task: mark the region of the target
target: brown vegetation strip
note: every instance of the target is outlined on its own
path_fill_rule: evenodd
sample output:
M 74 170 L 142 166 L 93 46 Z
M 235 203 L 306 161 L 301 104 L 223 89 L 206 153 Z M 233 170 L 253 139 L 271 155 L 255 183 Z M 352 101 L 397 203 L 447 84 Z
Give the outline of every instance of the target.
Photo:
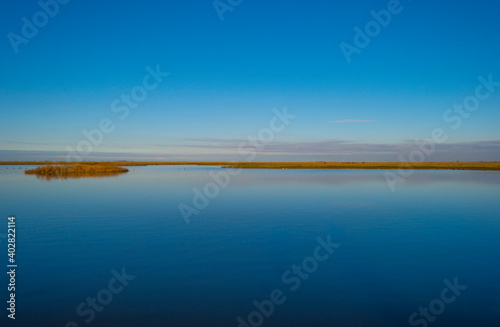
M 491 170 L 500 171 L 500 163 L 496 162 L 435 162 L 413 163 L 389 162 L 249 162 L 239 163 L 229 164 L 223 167 L 230 168 L 242 168 L 265 169 L 409 169 L 432 170 Z
M 138 161 L 108 161 L 86 162 L 70 162 L 61 161 L 57 162 L 43 161 L 0 161 L 0 165 L 68 165 L 69 167 L 81 165 L 102 166 L 138 166 L 161 165 L 188 165 L 211 166 L 220 166 L 226 168 L 259 169 L 414 169 L 437 170 L 481 170 L 500 171 L 500 162 L 435 162 L 413 163 L 389 162 L 235 162 L 201 162 L 191 161 L 180 162 L 170 161 L 160 162 Z
M 75 176 L 92 176 L 113 175 L 119 173 L 124 173 L 130 171 L 126 168 L 104 164 L 80 164 L 76 165 L 47 165 L 38 167 L 34 169 L 25 170 L 25 174 L 33 174 L 39 176 L 52 176 L 56 177 Z

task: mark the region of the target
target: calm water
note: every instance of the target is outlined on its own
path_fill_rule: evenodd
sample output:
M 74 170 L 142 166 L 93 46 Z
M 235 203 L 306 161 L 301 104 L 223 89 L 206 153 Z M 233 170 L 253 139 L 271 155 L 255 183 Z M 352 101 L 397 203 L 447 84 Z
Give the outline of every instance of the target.
M 417 172 L 392 194 L 381 171 L 289 170 L 247 170 L 232 178 L 229 185 L 187 224 L 178 209 L 180 203 L 193 206 L 193 188 L 203 189 L 212 180 L 206 167 L 137 167 L 122 177 L 44 181 L 11 166 L 0 166 L 0 206 L 2 255 L 6 263 L 7 216 L 15 214 L 17 227 L 16 326 L 237 326 L 239 316 L 251 326 L 284 326 L 410 326 L 409 317 L 416 312 L 413 325 L 446 326 L 498 326 L 500 321 L 500 174 L 496 172 L 437 171 Z M 318 242 L 318 237 L 326 241 L 330 235 L 331 242 L 340 244 L 330 255 Z M 2 273 L 2 301 L 7 300 L 7 277 Z M 443 281 L 455 282 L 459 284 L 456 296 Z M 112 272 L 134 276 L 120 283 Z M 427 319 L 417 312 L 420 307 L 425 310 L 432 303 Z M 255 301 L 262 304 L 265 315 L 256 312 Z M 273 289 L 276 303 L 270 311 L 269 302 Z M 94 308 L 86 302 L 98 296 Z M 2 308 L 2 327 L 8 311 Z M 314 259 L 315 252 L 323 261 Z

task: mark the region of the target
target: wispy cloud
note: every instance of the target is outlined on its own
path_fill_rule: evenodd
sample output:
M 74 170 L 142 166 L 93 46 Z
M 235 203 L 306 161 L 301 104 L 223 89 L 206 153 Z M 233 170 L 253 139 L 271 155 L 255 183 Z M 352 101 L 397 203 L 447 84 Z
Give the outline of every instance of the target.
M 343 119 L 345 120 L 341 120 L 329 121 L 332 123 L 351 123 L 368 122 L 372 122 L 376 120 L 365 120 L 349 119 Z
M 0 139 L 0 143 L 9 144 L 13 144 L 30 145 L 54 145 L 50 143 L 32 142 L 14 141 L 1 141 Z M 63 144 L 61 143 L 60 143 L 58 144 Z

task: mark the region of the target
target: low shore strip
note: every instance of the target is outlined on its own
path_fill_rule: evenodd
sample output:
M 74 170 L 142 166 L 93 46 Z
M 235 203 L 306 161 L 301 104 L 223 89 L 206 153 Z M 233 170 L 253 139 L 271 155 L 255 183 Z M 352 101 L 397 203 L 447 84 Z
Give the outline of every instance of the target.
M 77 162 L 55 161 L 0 161 L 0 165 L 16 165 L 20 166 L 43 165 L 106 165 L 124 167 L 162 165 L 186 165 L 209 166 L 219 166 L 223 168 L 262 169 L 408 169 L 431 170 L 468 170 L 491 171 L 500 171 L 500 162 L 424 162 L 420 163 L 398 162 L 293 162 L 215 162 L 193 161 L 164 161 L 160 162 L 146 161 L 87 161 Z

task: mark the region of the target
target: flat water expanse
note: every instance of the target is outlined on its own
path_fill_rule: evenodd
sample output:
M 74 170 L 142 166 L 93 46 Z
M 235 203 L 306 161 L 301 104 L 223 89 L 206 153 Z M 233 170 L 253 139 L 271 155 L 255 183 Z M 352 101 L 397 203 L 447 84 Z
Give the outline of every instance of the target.
M 131 167 L 129 173 L 118 177 L 44 181 L 24 174 L 18 167 L 0 165 L 0 234 L 3 262 L 7 262 L 7 218 L 14 214 L 16 220 L 16 326 L 27 326 L 276 326 L 499 326 L 500 319 L 500 172 L 438 171 L 417 171 L 391 193 L 382 170 L 244 170 L 213 198 L 193 204 L 194 188 L 200 190 L 213 181 L 209 173 L 231 172 L 217 168 L 182 166 Z M 181 202 L 197 211 L 188 225 L 178 209 Z M 1 273 L 2 304 L 8 301 L 7 274 Z M 0 320 L 7 321 L 6 306 Z

